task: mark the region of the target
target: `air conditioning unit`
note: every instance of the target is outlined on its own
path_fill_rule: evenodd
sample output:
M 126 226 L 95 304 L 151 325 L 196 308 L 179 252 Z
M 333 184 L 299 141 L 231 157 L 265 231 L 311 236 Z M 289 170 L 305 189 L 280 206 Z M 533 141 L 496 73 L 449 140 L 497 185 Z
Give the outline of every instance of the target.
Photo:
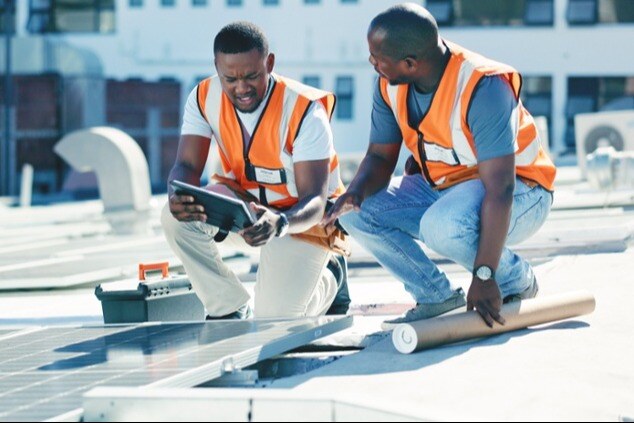
M 593 152 L 599 147 L 606 147 L 611 146 L 617 151 L 634 151 L 634 110 L 620 111 L 579 114 L 575 115 L 575 136 L 578 164 L 583 177 L 587 178 L 587 155 Z

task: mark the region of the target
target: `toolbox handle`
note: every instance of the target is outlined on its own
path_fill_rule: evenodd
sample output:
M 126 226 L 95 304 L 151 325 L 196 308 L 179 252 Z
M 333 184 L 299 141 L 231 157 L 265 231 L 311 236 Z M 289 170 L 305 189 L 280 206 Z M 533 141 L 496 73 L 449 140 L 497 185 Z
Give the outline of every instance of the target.
M 168 266 L 169 266 L 168 262 L 160 262 L 158 263 L 149 263 L 145 264 L 143 263 L 139 263 L 139 280 L 142 281 L 146 279 L 146 271 L 151 270 L 161 270 L 162 275 L 163 279 L 168 277 Z

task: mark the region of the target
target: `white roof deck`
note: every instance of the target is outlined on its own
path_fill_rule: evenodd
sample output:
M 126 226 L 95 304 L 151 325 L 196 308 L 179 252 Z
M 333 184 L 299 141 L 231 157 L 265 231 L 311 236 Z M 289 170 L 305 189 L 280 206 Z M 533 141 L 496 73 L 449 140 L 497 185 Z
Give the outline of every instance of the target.
M 541 295 L 584 289 L 596 295 L 596 310 L 591 315 L 406 355 L 398 354 L 387 335 L 365 336 L 378 331 L 384 313 L 397 313 L 411 306 L 412 300 L 399 283 L 356 246 L 352 257 L 349 284 L 355 318 L 354 327 L 321 342 L 332 346 L 353 345 L 368 347 L 311 372 L 273 381 L 269 386 L 276 392 L 296 394 L 303 397 L 326 398 L 387 409 L 417 419 L 458 420 L 612 420 L 631 421 L 634 416 L 634 320 L 629 317 L 634 291 L 634 208 L 630 191 L 614 192 L 609 196 L 625 200 L 606 205 L 604 193 L 592 192 L 586 184 L 572 177 L 566 180 L 563 172 L 552 213 L 544 227 L 531 239 L 516 248 L 534 263 Z M 149 234 L 115 234 L 107 227 L 96 202 L 55 206 L 26 210 L 0 209 L 0 286 L 17 280 L 4 266 L 60 257 L 60 249 L 53 244 L 41 249 L 22 248 L 22 257 L 11 246 L 41 242 L 93 240 L 95 246 L 132 239 L 141 240 L 161 236 L 155 220 L 159 200 L 148 223 L 154 230 Z M 0 329 L 28 325 L 95 323 L 100 321 L 101 307 L 93 292 L 97 279 L 86 284 L 56 290 L 6 291 L 0 297 Z M 251 258 L 235 256 L 231 262 L 249 289 L 253 289 Z M 454 283 L 467 287 L 471 276 L 458 266 L 437 258 Z M 136 271 L 137 257 L 130 253 L 117 266 L 128 269 L 130 278 Z M 92 254 L 117 255 L 115 250 L 105 249 Z M 582 205 L 577 201 L 579 192 L 588 197 Z M 20 240 L 20 233 L 27 233 L 28 241 Z M 289 420 L 281 412 L 280 421 Z

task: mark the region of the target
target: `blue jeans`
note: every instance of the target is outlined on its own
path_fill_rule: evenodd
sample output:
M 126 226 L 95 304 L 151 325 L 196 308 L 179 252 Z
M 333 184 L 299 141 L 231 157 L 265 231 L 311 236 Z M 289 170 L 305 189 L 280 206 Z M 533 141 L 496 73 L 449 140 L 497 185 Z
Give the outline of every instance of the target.
M 418 303 L 439 303 L 449 298 L 454 292 L 445 274 L 427 256 L 415 239 L 419 240 L 439 254 L 450 259 L 472 271 L 479 241 L 480 211 L 485 192 L 482 182 L 478 179 L 467 181 L 442 191 L 433 190 L 420 175 L 411 175 L 391 179 L 390 186 L 365 199 L 359 212 L 348 213 L 339 219 L 343 227 L 389 271 L 404 284 L 405 288 Z M 540 228 L 546 219 L 552 203 L 552 194 L 540 186 L 530 187 L 518 179 L 515 188 L 507 244 L 515 244 L 528 238 Z M 521 292 L 530 286 L 533 278 L 533 270 L 527 262 L 505 246 L 495 277 L 503 297 Z

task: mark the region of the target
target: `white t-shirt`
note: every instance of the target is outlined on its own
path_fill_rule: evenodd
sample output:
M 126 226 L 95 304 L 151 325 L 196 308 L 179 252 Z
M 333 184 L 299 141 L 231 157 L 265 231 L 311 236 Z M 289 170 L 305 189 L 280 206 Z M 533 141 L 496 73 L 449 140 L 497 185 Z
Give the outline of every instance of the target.
M 293 144 L 293 151 L 292 158 L 294 163 L 298 162 L 328 159 L 334 154 L 333 137 L 328 117 L 325 109 L 321 103 L 313 102 L 304 118 L 297 136 Z M 197 91 L 195 87 L 189 95 L 185 108 L 181 130 L 181 135 L 196 135 L 211 139 L 213 135 L 210 125 L 202 116 L 197 103 Z M 270 94 L 272 84 L 270 82 L 266 95 L 262 102 L 255 111 L 248 113 L 237 111 L 239 117 L 247 132 L 251 135 L 256 125 Z

